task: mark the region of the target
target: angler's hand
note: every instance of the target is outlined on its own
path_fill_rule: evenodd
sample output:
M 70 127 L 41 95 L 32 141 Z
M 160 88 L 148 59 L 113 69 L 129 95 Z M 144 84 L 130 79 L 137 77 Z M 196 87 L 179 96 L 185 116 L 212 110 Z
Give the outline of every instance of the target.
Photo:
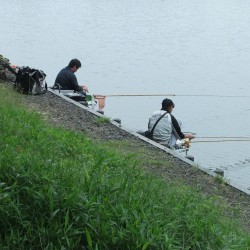
M 89 91 L 87 86 L 85 85 L 81 85 L 81 86 L 83 90 L 83 91 L 88 93 Z
M 192 134 L 185 134 L 185 138 L 189 138 L 190 140 L 195 138 L 196 137 Z

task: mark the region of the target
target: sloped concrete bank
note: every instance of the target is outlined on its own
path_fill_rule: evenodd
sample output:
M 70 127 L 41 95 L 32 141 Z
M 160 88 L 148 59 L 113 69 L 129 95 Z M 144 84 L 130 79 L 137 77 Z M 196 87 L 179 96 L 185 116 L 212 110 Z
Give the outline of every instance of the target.
M 232 208 L 240 206 L 242 214 L 242 223 L 243 227 L 250 231 L 250 220 L 248 219 L 250 215 L 250 196 L 236 188 L 219 181 L 205 171 L 198 168 L 190 161 L 182 157 L 178 158 L 176 154 L 161 146 L 157 147 L 155 143 L 150 144 L 139 135 L 130 132 L 124 128 L 120 128 L 119 123 L 98 123 L 96 118 L 99 114 L 86 108 L 79 104 L 75 104 L 73 100 L 69 101 L 56 95 L 50 91 L 45 94 L 36 96 L 28 95 L 23 96 L 29 109 L 40 112 L 49 124 L 85 133 L 88 137 L 98 142 L 100 141 L 111 142 L 125 140 L 124 149 L 129 153 L 138 153 L 144 159 L 151 159 L 144 162 L 143 168 L 153 174 L 158 175 L 167 181 L 172 180 L 195 188 L 199 188 L 204 196 L 208 196 L 214 195 L 222 197 Z M 157 164 L 152 164 L 152 159 L 157 160 Z

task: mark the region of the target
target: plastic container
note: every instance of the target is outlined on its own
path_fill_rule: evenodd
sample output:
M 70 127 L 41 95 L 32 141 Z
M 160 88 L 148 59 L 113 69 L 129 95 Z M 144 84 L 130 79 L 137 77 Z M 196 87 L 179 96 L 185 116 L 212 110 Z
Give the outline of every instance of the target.
M 105 106 L 105 100 L 106 96 L 100 95 L 94 95 L 94 99 L 98 101 L 99 108 L 100 110 L 104 108 Z

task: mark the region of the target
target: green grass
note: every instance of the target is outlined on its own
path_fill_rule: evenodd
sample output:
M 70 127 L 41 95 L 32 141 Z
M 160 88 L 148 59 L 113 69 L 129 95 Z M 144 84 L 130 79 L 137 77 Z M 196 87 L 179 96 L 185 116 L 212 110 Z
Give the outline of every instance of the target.
M 109 117 L 103 116 L 98 117 L 96 118 L 96 122 L 101 124 L 104 123 L 109 123 L 111 121 Z
M 199 192 L 170 182 L 166 183 L 162 180 L 145 173 L 137 166 L 137 161 L 133 155 L 123 154 L 118 154 L 113 150 L 105 149 L 101 144 L 97 145 L 82 134 L 51 127 L 45 124 L 39 114 L 32 112 L 28 112 L 22 104 L 22 96 L 0 85 L 0 220 L 0 249 L 132 249 L 245 249 L 250 249 L 250 237 L 240 230 L 237 220 L 229 220 L 223 214 L 225 207 L 212 199 L 204 199 Z

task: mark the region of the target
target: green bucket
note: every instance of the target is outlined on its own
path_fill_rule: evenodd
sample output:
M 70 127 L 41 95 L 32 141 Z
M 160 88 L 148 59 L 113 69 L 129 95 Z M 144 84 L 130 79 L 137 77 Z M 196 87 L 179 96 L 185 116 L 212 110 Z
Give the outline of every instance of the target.
M 85 99 L 86 97 L 86 101 L 92 101 L 92 98 L 94 98 L 90 95 L 86 95 Z

